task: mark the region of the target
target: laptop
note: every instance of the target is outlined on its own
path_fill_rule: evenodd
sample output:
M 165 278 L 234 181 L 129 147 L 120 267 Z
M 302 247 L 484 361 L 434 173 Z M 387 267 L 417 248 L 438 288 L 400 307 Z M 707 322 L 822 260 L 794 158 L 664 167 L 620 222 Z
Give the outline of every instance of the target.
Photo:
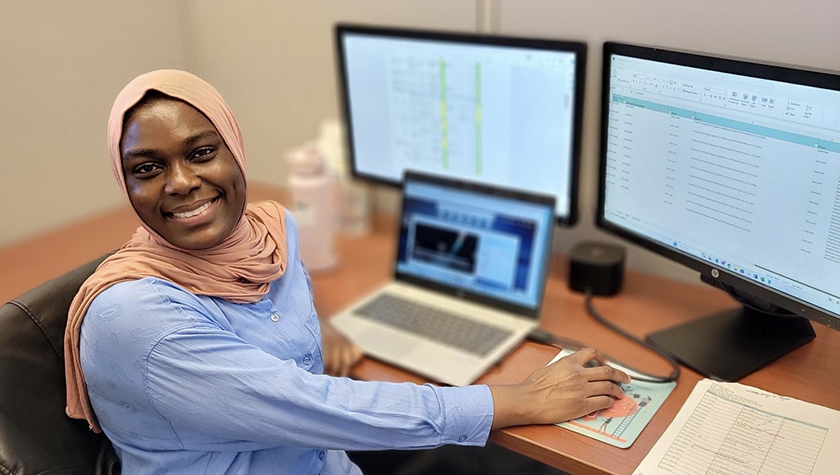
M 333 326 L 370 356 L 409 370 L 441 383 L 458 386 L 471 384 L 516 347 L 538 324 L 551 252 L 555 202 L 552 197 L 411 172 L 404 175 L 402 209 L 393 281 L 359 301 L 332 319 Z

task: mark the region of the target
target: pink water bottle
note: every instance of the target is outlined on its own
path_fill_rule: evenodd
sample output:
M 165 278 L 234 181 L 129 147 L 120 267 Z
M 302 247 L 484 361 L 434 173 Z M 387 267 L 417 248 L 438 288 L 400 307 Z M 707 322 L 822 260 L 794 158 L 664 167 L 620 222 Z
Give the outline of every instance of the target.
M 301 259 L 308 270 L 315 272 L 332 268 L 339 264 L 335 247 L 335 238 L 337 225 L 335 183 L 331 175 L 327 172 L 324 159 L 318 148 L 310 143 L 290 151 L 287 158 L 290 170 L 289 185 L 293 200 L 291 210 L 299 227 L 299 251 Z

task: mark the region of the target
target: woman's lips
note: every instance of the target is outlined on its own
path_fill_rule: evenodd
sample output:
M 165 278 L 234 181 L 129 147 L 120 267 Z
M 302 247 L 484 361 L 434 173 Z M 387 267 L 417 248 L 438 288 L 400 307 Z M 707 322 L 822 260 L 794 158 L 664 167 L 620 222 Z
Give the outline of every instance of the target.
M 218 206 L 219 198 L 214 198 L 214 199 L 191 211 L 167 213 L 169 218 L 181 224 L 189 226 L 195 226 L 203 224 L 211 220 L 215 211 Z

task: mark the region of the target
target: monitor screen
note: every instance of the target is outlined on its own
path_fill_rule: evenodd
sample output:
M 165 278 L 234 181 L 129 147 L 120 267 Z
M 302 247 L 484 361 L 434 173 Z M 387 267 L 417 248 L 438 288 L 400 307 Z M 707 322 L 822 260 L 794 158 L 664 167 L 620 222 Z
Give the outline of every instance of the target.
M 400 241 L 396 266 L 397 274 L 414 278 L 536 311 L 540 307 L 545 283 L 547 264 L 550 257 L 554 200 L 549 197 L 534 197 L 520 193 L 506 194 L 495 188 L 482 188 L 449 181 L 431 180 L 409 174 L 404 185 Z
M 585 45 L 578 43 L 343 26 L 337 26 L 339 64 L 353 172 L 356 176 L 394 184 L 399 183 L 406 169 L 548 194 L 556 197 L 556 212 L 559 222 L 571 224 L 576 216 L 577 166 L 579 151 Z
M 840 317 L 840 77 L 727 60 L 663 53 L 634 54 L 619 47 L 609 52 L 606 90 L 605 147 L 601 219 L 606 224 L 745 281 L 798 302 L 821 310 L 835 327 Z

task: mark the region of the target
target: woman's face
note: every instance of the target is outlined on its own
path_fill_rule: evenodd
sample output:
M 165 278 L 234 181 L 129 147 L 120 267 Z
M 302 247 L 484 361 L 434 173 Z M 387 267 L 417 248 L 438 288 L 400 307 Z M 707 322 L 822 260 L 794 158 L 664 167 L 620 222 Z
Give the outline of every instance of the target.
M 232 154 L 211 122 L 200 111 L 185 103 L 170 99 L 159 99 L 143 105 L 134 111 L 125 126 L 121 144 L 122 165 L 130 202 L 142 220 L 168 242 L 180 248 L 195 250 L 210 248 L 228 236 L 240 218 L 245 202 L 245 180 Z

